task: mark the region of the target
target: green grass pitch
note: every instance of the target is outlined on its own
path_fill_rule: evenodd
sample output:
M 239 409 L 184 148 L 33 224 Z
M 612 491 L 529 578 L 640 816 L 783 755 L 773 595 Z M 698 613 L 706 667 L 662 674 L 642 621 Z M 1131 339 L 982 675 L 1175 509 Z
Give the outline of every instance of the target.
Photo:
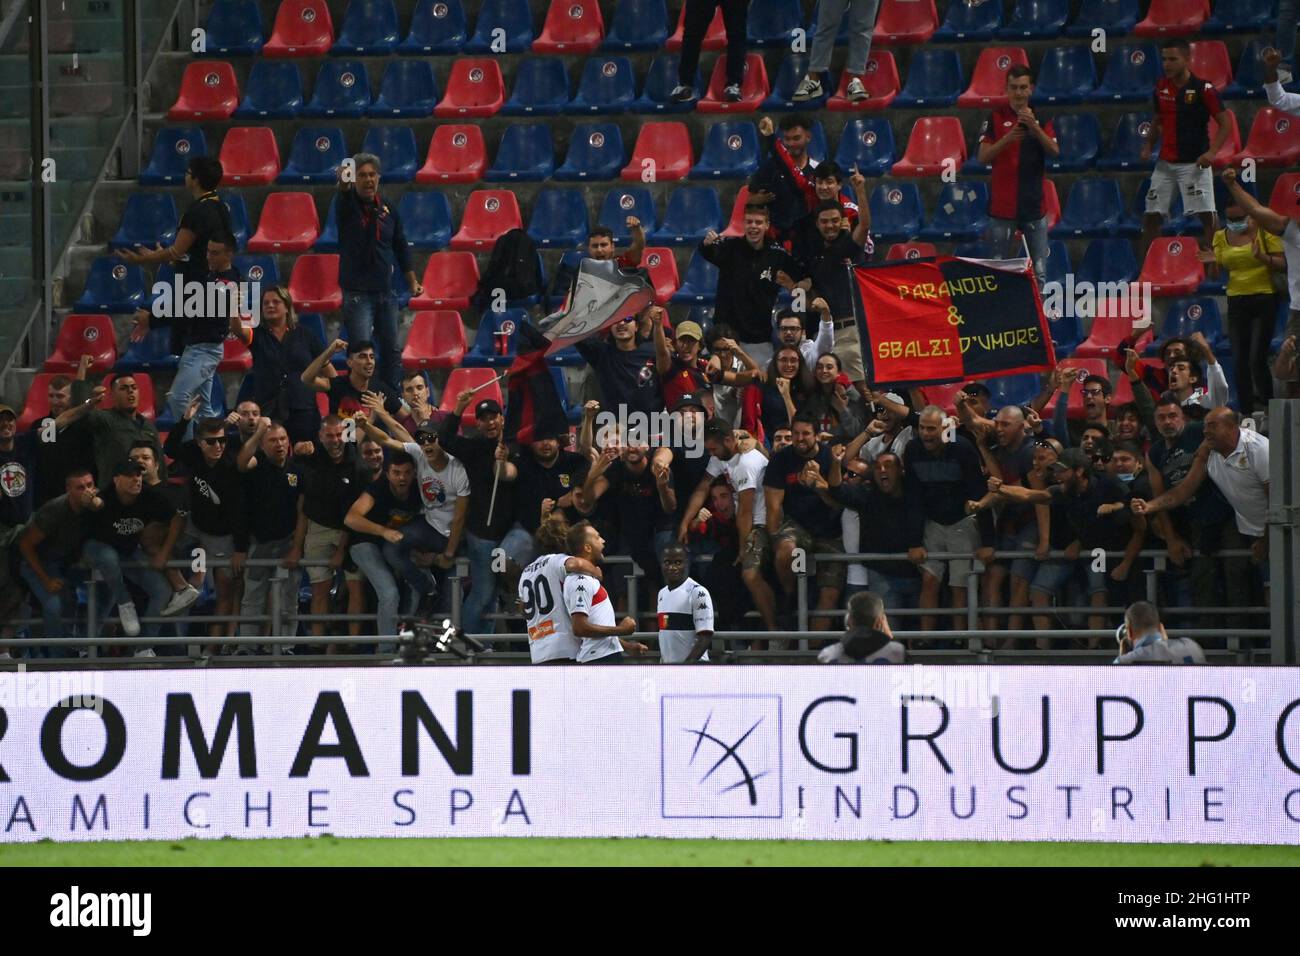
M 750 841 L 641 839 L 343 839 L 326 835 L 318 838 L 249 840 L 123 841 L 119 842 L 0 845 L 0 866 L 302 866 L 399 865 L 419 866 L 583 866 L 991 866 L 1300 866 L 1300 846 L 1067 843 Z

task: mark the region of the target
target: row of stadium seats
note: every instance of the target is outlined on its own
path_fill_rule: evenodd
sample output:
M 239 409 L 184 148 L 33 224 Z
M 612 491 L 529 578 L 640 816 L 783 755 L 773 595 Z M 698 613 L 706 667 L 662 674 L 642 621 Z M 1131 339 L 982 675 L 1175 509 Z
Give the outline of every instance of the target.
M 869 60 L 865 78 L 869 99 L 854 105 L 846 99 L 847 71 L 836 94 L 796 104 L 793 91 L 808 70 L 808 57 L 791 53 L 782 62 L 771 87 L 762 55 L 750 52 L 740 102 L 725 100 L 725 56 L 717 59 L 707 86 L 701 72 L 696 79 L 697 102 L 677 103 L 668 96 L 677 81 L 678 56 L 665 53 L 650 64 L 638 93 L 633 61 L 623 56 L 591 57 L 584 62 L 575 94 L 564 60 L 536 57 L 521 61 L 509 98 L 499 62 L 489 58 L 457 60 L 452 66 L 444 93 L 428 59 L 396 59 L 386 66 L 375 97 L 366 64 L 359 60 L 327 60 L 316 74 L 312 96 L 307 98 L 300 69 L 295 62 L 260 60 L 253 64 L 241 91 L 232 62 L 201 60 L 186 65 L 177 99 L 168 112 L 169 119 L 201 121 L 230 118 L 487 116 L 679 112 L 730 113 L 826 108 L 836 111 L 880 110 L 888 106 L 985 108 L 1006 104 L 1005 74 L 1013 65 L 1029 65 L 1028 53 L 1019 46 L 999 46 L 982 49 L 968 85 L 957 50 L 921 48 L 910 57 L 905 85 L 892 52 L 877 49 Z M 1149 101 L 1153 85 L 1161 76 L 1158 46 L 1148 43 L 1114 45 L 1101 83 L 1090 47 L 1076 44 L 1048 49 L 1037 68 L 1034 102 L 1042 105 Z M 1262 40 L 1245 44 L 1235 76 L 1227 47 L 1221 40 L 1192 42 L 1191 70 L 1229 98 L 1263 97 Z
M 471 33 L 461 0 L 419 0 L 404 35 L 393 0 L 350 0 L 336 35 L 326 0 L 286 0 L 279 5 L 269 39 L 256 0 L 218 0 L 206 24 L 207 50 L 227 54 L 261 54 L 268 57 L 298 57 L 324 55 L 386 55 L 394 53 L 526 52 L 568 54 L 608 50 L 679 49 L 682 43 L 684 7 L 671 37 L 665 0 L 619 0 L 608 32 L 596 0 L 570 0 L 550 5 L 538 34 L 528 0 L 484 0 Z M 1260 30 L 1269 26 L 1274 7 L 1272 0 L 1219 0 L 1212 16 L 1208 0 L 1151 0 L 1146 17 L 1140 20 L 1139 0 L 1083 0 L 1076 17 L 1069 24 L 1070 0 L 1019 0 L 1004 24 L 1001 2 L 949 3 L 944 23 L 940 24 L 934 0 L 883 0 L 875 27 L 876 42 L 886 45 L 920 44 L 931 40 L 1049 39 L 1061 36 L 1089 36 L 1097 26 L 1116 36 L 1130 32 L 1151 37 Z M 790 46 L 792 39 L 804 26 L 800 0 L 754 0 L 747 13 L 748 46 Z M 706 33 L 705 49 L 721 49 L 726 42 L 720 9 Z M 816 13 L 805 29 L 808 37 L 816 30 Z

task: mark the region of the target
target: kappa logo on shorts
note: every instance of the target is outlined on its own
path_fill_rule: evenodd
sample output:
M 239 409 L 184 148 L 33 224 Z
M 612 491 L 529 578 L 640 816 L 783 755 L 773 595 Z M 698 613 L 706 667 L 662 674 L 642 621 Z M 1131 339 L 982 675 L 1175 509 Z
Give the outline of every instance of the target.
M 779 818 L 783 816 L 782 703 L 779 695 L 662 695 L 661 704 L 661 811 L 663 818 Z

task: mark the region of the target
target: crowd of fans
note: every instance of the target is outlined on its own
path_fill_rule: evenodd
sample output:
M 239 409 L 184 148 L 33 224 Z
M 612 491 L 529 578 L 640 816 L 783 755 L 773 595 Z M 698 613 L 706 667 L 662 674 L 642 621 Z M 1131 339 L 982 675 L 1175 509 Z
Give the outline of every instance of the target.
M 172 628 L 213 651 L 237 633 L 291 649 L 299 625 L 272 634 L 267 602 L 297 609 L 302 571 L 314 614 L 337 609 L 356 618 L 345 624 L 310 623 L 311 634 L 347 633 L 391 644 L 400 619 L 447 609 L 452 579 L 463 587 L 462 628 L 475 635 L 504 629 L 495 612 L 513 612 L 518 573 L 539 555 L 538 529 L 554 515 L 590 525 L 638 566 L 648 597 L 664 585 L 660 555 L 680 543 L 686 567 L 713 595 L 718 630 L 793 630 L 799 577 L 807 575 L 812 630 L 842 629 L 837 611 L 859 593 L 858 627 L 908 607 L 929 613 L 895 618 L 882 632 L 964 628 L 964 608 L 977 601 L 986 630 L 1051 629 L 1055 606 L 1124 606 L 1146 595 L 1144 550 L 1168 550 L 1170 563 L 1158 576 L 1161 604 L 1196 606 L 1255 605 L 1267 587 L 1268 440 L 1250 419 L 1280 384 L 1295 395 L 1296 310 L 1274 365 L 1266 354 L 1280 274 L 1300 303 L 1300 226 L 1256 202 L 1226 171 L 1232 203 L 1216 220 L 1207 121 L 1225 110 L 1210 85 L 1189 73 L 1186 42 L 1165 42 L 1151 143 L 1163 137 L 1144 222 L 1149 242 L 1179 189 L 1186 210 L 1203 218 L 1203 259 L 1228 273 L 1228 323 L 1242 413 L 1227 406 L 1228 380 L 1205 336 L 1167 338 L 1150 367 L 1126 341 L 1114 360 L 1135 398 L 1116 407 L 1111 379 L 1059 363 L 1031 403 L 994 408 L 984 383 L 966 383 L 951 415 L 919 389 L 898 390 L 867 380 L 846 265 L 869 262 L 875 252 L 864 176 L 809 157 L 810 120 L 797 114 L 761 123 L 766 159 L 751 181 L 742 236 L 706 235 L 699 254 L 719 268 L 714 324 L 678 323 L 653 306 L 578 344 L 593 390 L 576 435 L 540 428 L 525 446 L 505 439 L 502 405 L 468 390 L 440 413 L 424 373 L 403 372 L 394 273 L 419 294 L 396 208 L 381 194 L 379 159 L 362 153 L 339 182 L 340 280 L 347 337 L 326 343 L 300 324 L 284 288 L 263 289 L 255 325 L 235 295 L 217 313 L 182 319 L 138 313 L 133 338 L 167 321 L 180 364 L 167 399 L 176 421 L 164 439 L 140 410 L 140 388 L 129 373 L 97 386 L 82 368 L 49 384 L 50 415 L 18 435 L 14 409 L 0 405 L 0 611 L 9 619 L 28 601 L 55 656 L 59 639 L 78 632 L 76 591 L 92 568 L 105 583 L 101 612 L 128 638 Z M 1029 107 L 1033 74 L 1018 66 L 1008 72 L 1009 105 L 992 111 L 981 138 L 979 160 L 992 163 L 992 237 L 1006 256 L 1026 247 L 1042 279 L 1047 239 L 1042 187 L 1046 159 L 1059 152 L 1051 122 Z M 195 156 L 186 179 L 192 197 L 171 247 L 118 253 L 133 263 L 173 263 L 183 281 L 238 284 L 229 212 L 216 195 L 221 163 Z M 255 390 L 225 418 L 215 416 L 222 340 L 236 335 L 252 350 Z M 876 2 L 825 3 L 811 63 L 824 62 L 841 15 L 850 18 L 851 63 L 865 64 Z M 595 427 L 599 412 L 670 412 L 674 426 L 651 442 Z M 636 270 L 645 241 L 639 222 L 627 220 L 632 245 L 619 252 L 608 229 L 592 230 L 586 253 Z M 731 47 L 742 48 L 745 4 L 722 2 Z M 687 19 L 683 71 L 696 55 L 708 15 Z M 1081 379 L 1085 417 L 1067 419 L 1065 393 Z M 604 581 L 621 608 L 631 600 L 622 571 Z M 212 585 L 211 621 L 191 616 L 206 580 Z M 1294 111 L 1298 104 L 1272 82 L 1269 100 Z M 820 95 L 815 71 L 800 84 L 798 99 Z M 448 578 L 458 556 L 469 560 L 469 581 Z M 1108 627 L 1101 612 L 1077 622 Z

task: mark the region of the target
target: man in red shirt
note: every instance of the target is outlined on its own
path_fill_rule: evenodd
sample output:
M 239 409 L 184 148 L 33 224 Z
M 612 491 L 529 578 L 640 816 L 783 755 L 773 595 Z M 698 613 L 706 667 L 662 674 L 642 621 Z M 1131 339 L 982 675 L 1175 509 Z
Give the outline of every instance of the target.
M 1051 121 L 1041 123 L 1028 104 L 1034 87 L 1032 71 L 1027 67 L 1018 65 L 1010 68 L 1007 74 L 1008 105 L 996 108 L 984 125 L 980 139 L 978 162 L 992 164 L 990 208 L 990 236 L 999 254 L 1006 258 L 1019 256 L 1021 249 L 1014 239 L 1017 229 L 1023 232 L 1040 286 L 1045 280 L 1049 238 L 1043 199 L 1044 172 L 1047 158 L 1059 156 L 1060 150 Z
M 1143 222 L 1143 255 L 1161 228 L 1162 219 L 1169 214 L 1175 189 L 1181 191 L 1184 213 L 1198 215 L 1204 230 L 1203 249 L 1211 247 L 1216 224 L 1212 170 L 1213 160 L 1226 140 L 1230 130 L 1227 112 L 1212 85 L 1190 73 L 1190 45 L 1183 39 L 1168 39 L 1162 44 L 1161 55 L 1165 77 L 1157 83 L 1153 95 L 1154 115 L 1140 158 L 1150 160 L 1156 141 L 1162 142 L 1147 197 Z M 1208 122 L 1212 117 L 1216 120 L 1217 128 L 1213 143 L 1209 143 Z

